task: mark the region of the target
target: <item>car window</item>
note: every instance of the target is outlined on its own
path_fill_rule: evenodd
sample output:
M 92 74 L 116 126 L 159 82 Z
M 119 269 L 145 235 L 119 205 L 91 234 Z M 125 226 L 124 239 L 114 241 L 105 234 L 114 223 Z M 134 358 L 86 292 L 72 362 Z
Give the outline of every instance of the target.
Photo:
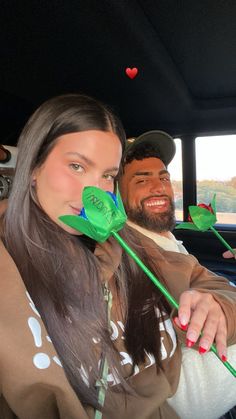
M 183 187 L 182 164 L 182 142 L 180 138 L 176 138 L 174 139 L 176 146 L 176 153 L 174 158 L 170 164 L 169 163 L 168 169 L 170 173 L 175 197 L 175 205 L 176 211 L 175 209 L 176 220 L 178 221 L 182 221 L 183 219 Z
M 209 204 L 212 200 L 214 193 L 216 196 L 217 222 L 223 224 L 236 224 L 236 167 L 235 163 L 236 155 L 236 135 L 226 135 L 222 136 L 217 136 L 197 137 L 195 140 L 196 162 L 197 188 L 197 202 Z

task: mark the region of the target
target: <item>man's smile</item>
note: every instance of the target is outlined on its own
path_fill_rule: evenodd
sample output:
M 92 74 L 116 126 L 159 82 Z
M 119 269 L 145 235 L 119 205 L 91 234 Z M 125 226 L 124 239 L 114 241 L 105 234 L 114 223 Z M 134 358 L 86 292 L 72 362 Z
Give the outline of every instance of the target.
M 152 197 L 142 200 L 142 205 L 146 208 L 152 211 L 155 211 L 160 212 L 168 210 L 169 206 L 169 198 L 167 197 L 163 197 L 163 196 L 161 197 Z

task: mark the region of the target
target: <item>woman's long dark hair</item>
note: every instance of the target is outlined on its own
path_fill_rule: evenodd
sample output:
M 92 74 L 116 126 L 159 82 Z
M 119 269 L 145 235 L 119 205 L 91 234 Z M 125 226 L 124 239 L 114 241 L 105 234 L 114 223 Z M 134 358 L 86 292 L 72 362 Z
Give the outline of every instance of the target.
M 23 130 L 18 143 L 19 150 L 16 171 L 4 225 L 4 241 L 20 272 L 27 289 L 40 313 L 60 358 L 69 381 L 82 402 L 97 407 L 97 390 L 94 385 L 99 376 L 98 358 L 93 339 L 104 344 L 109 365 L 120 375 L 116 352 L 111 341 L 107 321 L 107 313 L 102 290 L 99 265 L 95 256 L 81 237 L 70 235 L 51 220 L 39 206 L 32 185 L 33 170 L 43 164 L 59 137 L 69 133 L 91 130 L 113 131 L 121 141 L 123 151 L 125 146 L 125 134 L 119 119 L 104 105 L 92 98 L 76 94 L 56 97 L 42 104 L 31 117 Z M 153 307 L 159 300 L 159 294 L 153 290 L 134 263 L 124 254 L 117 275 L 120 281 L 119 292 L 126 309 L 126 346 L 135 362 L 144 361 L 145 350 L 154 354 L 158 365 L 160 362 L 160 338 Z M 125 229 L 122 234 L 132 245 L 143 259 L 148 259 L 144 251 L 131 237 L 131 233 Z M 81 369 L 89 374 L 90 387 L 86 385 Z M 124 379 L 119 376 L 123 389 L 128 389 Z M 125 278 L 133 278 L 128 283 Z M 157 333 L 153 333 L 154 327 Z M 152 329 L 151 333 L 146 332 Z

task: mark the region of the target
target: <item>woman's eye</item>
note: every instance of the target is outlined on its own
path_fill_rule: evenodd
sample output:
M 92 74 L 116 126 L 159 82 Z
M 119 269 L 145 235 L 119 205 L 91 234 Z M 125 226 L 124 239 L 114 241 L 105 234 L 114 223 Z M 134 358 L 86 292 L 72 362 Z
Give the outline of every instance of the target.
M 115 175 L 111 174 L 106 174 L 104 175 L 104 179 L 106 179 L 108 181 L 114 181 L 116 177 Z
M 79 172 L 83 172 L 84 170 L 84 169 L 80 164 L 76 163 L 70 163 L 70 165 L 69 165 L 74 171 Z

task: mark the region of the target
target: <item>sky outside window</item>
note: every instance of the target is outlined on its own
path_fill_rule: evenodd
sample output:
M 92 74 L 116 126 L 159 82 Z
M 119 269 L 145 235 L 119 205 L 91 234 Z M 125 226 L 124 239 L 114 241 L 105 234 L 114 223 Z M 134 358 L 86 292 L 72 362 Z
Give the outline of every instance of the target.
M 209 204 L 216 193 L 217 222 L 224 224 L 236 224 L 236 135 L 228 135 L 226 136 L 217 136 L 197 137 L 195 141 L 196 155 L 197 198 L 197 203 L 203 202 Z M 175 138 L 176 148 L 176 154 L 173 160 L 168 167 L 170 173 L 175 194 L 176 214 L 177 220 L 182 220 L 183 215 L 182 210 L 182 163 L 181 140 Z

